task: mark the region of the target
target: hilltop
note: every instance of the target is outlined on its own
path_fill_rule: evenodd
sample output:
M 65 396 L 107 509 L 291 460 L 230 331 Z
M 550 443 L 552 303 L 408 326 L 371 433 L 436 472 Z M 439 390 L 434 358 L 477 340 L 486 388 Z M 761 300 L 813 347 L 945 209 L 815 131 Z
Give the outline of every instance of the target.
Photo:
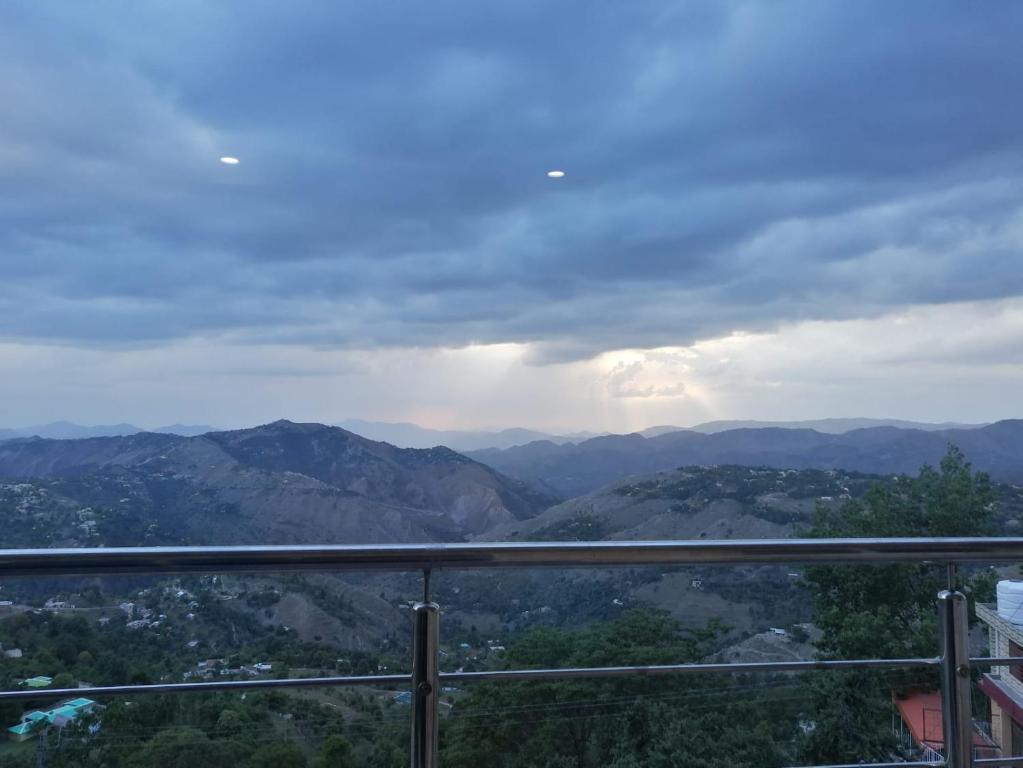
M 46 499 L 47 510 L 98 508 L 109 519 L 122 519 L 120 539 L 131 531 L 151 531 L 139 544 L 154 541 L 154 530 L 170 540 L 198 543 L 265 543 L 360 542 L 458 540 L 498 524 L 532 516 L 555 500 L 449 449 L 402 449 L 369 440 L 335 427 L 281 421 L 255 428 L 190 437 L 152 433 L 74 440 L 21 439 L 0 443 L 0 479 L 19 480 L 33 499 Z M 83 530 L 69 531 L 58 514 L 47 530 L 48 544 L 81 542 Z M 8 515 L 4 544 L 11 546 L 21 530 Z
M 871 475 L 823 470 L 781 470 L 763 467 L 720 466 L 716 467 L 689 467 L 623 480 L 609 487 L 556 505 L 529 519 L 501 525 L 484 534 L 484 539 L 577 540 L 650 540 L 786 538 L 798 524 L 808 524 L 817 505 L 831 505 L 862 496 L 879 478 Z

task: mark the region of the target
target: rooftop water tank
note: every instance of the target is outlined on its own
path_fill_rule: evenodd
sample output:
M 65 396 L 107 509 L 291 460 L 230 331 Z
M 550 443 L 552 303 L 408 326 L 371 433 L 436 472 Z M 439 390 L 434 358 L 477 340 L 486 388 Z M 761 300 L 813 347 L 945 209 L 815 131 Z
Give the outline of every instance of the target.
M 997 612 L 1000 617 L 1014 624 L 1023 625 L 1023 581 L 1004 580 L 997 582 Z

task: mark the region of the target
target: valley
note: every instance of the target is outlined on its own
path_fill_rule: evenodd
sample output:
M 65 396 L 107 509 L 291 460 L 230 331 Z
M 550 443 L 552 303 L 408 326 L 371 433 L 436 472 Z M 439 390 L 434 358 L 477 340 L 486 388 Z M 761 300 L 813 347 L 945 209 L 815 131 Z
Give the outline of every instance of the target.
M 534 485 L 445 448 L 401 449 L 324 425 L 277 422 L 257 428 L 189 437 L 149 433 L 75 440 L 17 439 L 0 443 L 0 548 L 455 541 L 562 541 L 785 538 L 809 531 L 818 518 L 864 502 L 873 489 L 894 483 L 892 476 L 829 468 L 726 464 L 684 465 L 619 477 L 606 471 L 607 483 L 569 499 L 547 478 Z M 423 591 L 420 575 L 302 573 L 164 578 L 6 579 L 0 589 L 0 641 L 7 656 L 0 683 L 7 690 L 36 677 L 70 685 L 383 673 L 408 670 L 413 602 Z M 803 568 L 774 566 L 708 567 L 439 571 L 433 575 L 431 596 L 443 610 L 442 669 L 471 671 L 502 667 L 534 637 L 583 637 L 658 616 L 699 641 L 697 658 L 726 661 L 813 658 L 817 638 Z M 364 726 L 374 739 L 400 742 L 405 719 L 398 693 L 329 691 L 276 698 L 273 712 L 311 706 L 326 723 L 340 711 L 348 729 L 374 711 L 389 725 Z M 689 432 L 656 437 L 609 437 L 558 448 L 575 457 L 595 451 L 611 466 L 621 445 L 693 440 Z M 993 521 L 1000 533 L 1019 530 L 1023 516 L 1023 488 L 996 482 Z M 808 437 L 767 428 L 754 455 L 790 450 Z M 466 706 L 463 692 L 449 691 L 447 705 Z M 83 636 L 55 648 L 48 637 Z M 355 740 L 362 756 L 370 754 L 371 741 Z
M 400 449 L 327 426 L 277 422 L 252 429 L 190 437 L 146 434 L 66 441 L 34 439 L 0 442 L 0 516 L 5 521 L 0 547 L 52 547 L 277 543 L 370 543 L 431 541 L 728 539 L 785 538 L 809 526 L 817 509 L 833 509 L 862 498 L 881 476 L 830 469 L 779 469 L 763 466 L 690 466 L 630 477 L 564 502 L 447 449 Z M 659 606 L 690 627 L 718 617 L 728 626 L 733 641 L 777 625 L 807 620 L 798 571 L 780 568 L 735 569 L 691 568 L 515 572 L 439 573 L 433 587 L 446 612 L 447 633 L 458 639 L 476 630 L 508 638 L 534 626 L 572 627 L 610 619 L 635 606 Z M 272 582 L 283 598 L 254 612 L 245 600 L 228 603 L 226 609 L 271 630 L 287 626 L 302 640 L 362 649 L 377 647 L 407 632 L 408 604 L 420 589 L 416 577 L 396 575 L 279 577 Z M 1013 486 L 999 485 L 999 524 L 1006 532 L 1019 528 L 1023 495 Z M 53 596 L 30 585 L 26 597 L 38 602 Z M 264 582 L 241 580 L 237 590 L 244 596 Z M 758 597 L 745 596 L 745 587 L 756 583 Z

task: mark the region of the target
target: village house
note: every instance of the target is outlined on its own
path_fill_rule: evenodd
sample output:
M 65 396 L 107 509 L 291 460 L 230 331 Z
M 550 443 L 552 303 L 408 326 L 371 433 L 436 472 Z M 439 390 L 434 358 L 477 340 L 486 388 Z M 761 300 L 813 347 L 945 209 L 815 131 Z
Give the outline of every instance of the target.
M 79 718 L 83 715 L 93 713 L 98 706 L 96 702 L 90 699 L 80 697 L 65 701 L 50 710 L 36 710 L 25 713 L 20 722 L 7 729 L 9 739 L 19 742 L 28 740 L 40 731 L 50 726 L 62 729 Z

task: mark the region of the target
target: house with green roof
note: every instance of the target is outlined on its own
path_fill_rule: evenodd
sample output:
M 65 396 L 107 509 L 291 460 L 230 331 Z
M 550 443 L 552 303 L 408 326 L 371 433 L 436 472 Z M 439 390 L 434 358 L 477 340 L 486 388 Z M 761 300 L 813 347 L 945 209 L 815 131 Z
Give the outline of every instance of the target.
M 83 714 L 91 713 L 97 705 L 95 701 L 82 697 L 78 697 L 64 702 L 53 709 L 45 711 L 37 710 L 26 713 L 22 718 L 21 722 L 8 728 L 9 738 L 14 741 L 24 741 L 31 737 L 38 730 L 50 725 L 59 728 L 63 728 Z
M 50 686 L 53 682 L 53 678 L 48 676 L 37 676 L 25 680 L 20 684 L 32 688 L 42 688 Z

